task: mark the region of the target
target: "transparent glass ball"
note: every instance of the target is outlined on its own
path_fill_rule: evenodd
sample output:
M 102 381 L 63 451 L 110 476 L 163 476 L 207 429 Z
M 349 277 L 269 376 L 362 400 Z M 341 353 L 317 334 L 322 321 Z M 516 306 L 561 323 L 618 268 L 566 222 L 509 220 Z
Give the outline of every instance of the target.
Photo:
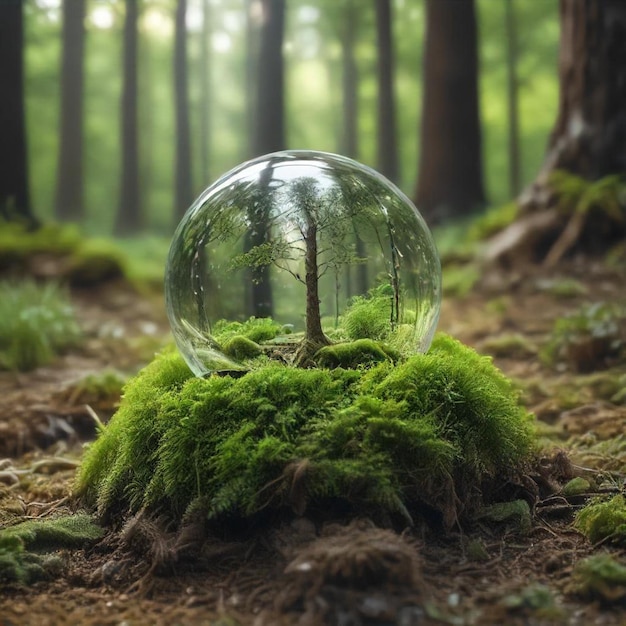
M 226 321 L 243 323 L 252 318 L 270 317 L 283 328 L 284 342 L 327 339 L 334 343 L 359 338 L 358 315 L 348 313 L 356 303 L 370 303 L 380 314 L 375 332 L 368 328 L 366 306 L 360 319 L 364 337 L 400 342 L 404 351 L 424 352 L 429 348 L 439 316 L 441 296 L 441 267 L 433 238 L 421 214 L 398 188 L 374 170 L 343 156 L 313 151 L 286 151 L 265 155 L 234 168 L 205 190 L 184 215 L 173 237 L 167 263 L 165 283 L 167 311 L 176 344 L 194 374 L 201 377 L 213 372 L 244 369 L 241 361 L 225 353 L 217 332 Z M 349 337 L 341 330 L 344 320 L 351 322 Z

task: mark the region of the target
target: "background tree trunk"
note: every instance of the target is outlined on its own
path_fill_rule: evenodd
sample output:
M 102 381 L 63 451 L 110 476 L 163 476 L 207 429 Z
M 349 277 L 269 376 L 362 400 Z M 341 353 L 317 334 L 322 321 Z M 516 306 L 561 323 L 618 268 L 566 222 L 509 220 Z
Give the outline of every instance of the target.
M 548 178 L 554 169 L 563 169 L 593 181 L 607 175 L 626 172 L 626 3 L 621 0 L 560 0 L 561 35 L 559 69 L 560 94 L 557 119 L 549 140 L 545 162 L 534 183 L 520 200 L 525 209 L 545 207 L 549 202 Z
M 174 64 L 174 86 L 176 129 L 175 193 L 175 208 L 176 222 L 180 220 L 192 202 L 192 186 L 191 153 L 189 122 L 188 71 L 186 40 L 187 35 L 186 24 L 187 0 L 178 0 L 175 19 Z
M 340 29 L 340 41 L 342 53 L 342 83 L 343 101 L 342 106 L 343 128 L 341 147 L 342 152 L 347 156 L 357 159 L 359 150 L 358 141 L 358 84 L 359 80 L 357 63 L 355 57 L 355 43 L 359 12 L 353 0 L 346 0 L 342 11 Z
M 493 238 L 487 252 L 487 258 L 511 265 L 521 260 L 540 261 L 549 266 L 556 264 L 564 255 L 576 250 L 605 252 L 610 243 L 624 237 L 626 233 L 623 222 L 601 209 L 584 214 L 573 206 L 557 206 L 561 201 L 551 176 L 556 170 L 563 170 L 590 182 L 611 175 L 626 175 L 626 62 L 626 4 L 621 0 L 560 0 L 561 33 L 559 73 L 560 90 L 558 116 L 549 140 L 545 161 L 534 182 L 518 199 L 522 214 L 513 224 Z
M 282 50 L 284 30 L 285 0 L 262 0 L 262 19 L 260 31 L 260 48 L 258 61 L 255 130 L 253 144 L 253 157 L 285 149 L 284 114 L 284 66 Z M 249 301 L 249 313 L 257 317 L 265 317 L 273 315 L 273 297 L 270 280 L 270 266 L 258 266 L 250 280 L 251 290 Z M 257 206 L 250 209 L 249 216 L 254 225 L 249 231 L 254 234 L 246 238 L 244 245 L 244 252 L 263 243 L 269 236 L 268 220 L 270 207 L 266 201 L 259 199 Z M 263 186 L 269 185 L 272 177 L 271 162 L 263 173 Z
M 245 84 L 244 88 L 245 106 L 245 130 L 242 149 L 244 160 L 255 155 L 255 142 L 257 107 L 257 96 L 259 88 L 257 72 L 258 72 L 258 59 L 261 16 L 258 11 L 260 5 L 257 0 L 246 0 L 245 11 L 245 30 L 246 34 L 245 53 Z
M 514 0 L 505 0 L 505 25 L 507 44 L 506 64 L 507 68 L 507 101 L 508 123 L 508 140 L 509 192 L 512 198 L 517 196 L 521 189 L 521 174 L 519 128 L 518 95 L 517 63 L 518 55 L 517 32 L 514 7 Z
M 115 231 L 119 235 L 126 235 L 138 232 L 142 226 L 141 213 L 139 177 L 138 120 L 138 87 L 137 76 L 138 54 L 138 0 L 126 0 L 126 14 L 124 28 L 123 77 L 121 123 L 121 161 L 122 167 L 120 196 Z
M 378 170 L 391 181 L 398 182 L 398 165 L 395 114 L 395 101 L 393 88 L 394 80 L 393 46 L 392 27 L 392 13 L 391 0 L 374 0 L 376 11 L 376 26 L 378 46 Z
M 462 216 L 484 204 L 485 200 L 481 155 L 481 136 L 478 100 L 478 77 L 477 34 L 474 0 L 426 0 L 426 36 L 424 60 L 424 90 L 421 126 L 421 149 L 416 196 L 416 204 L 432 222 L 455 216 Z
M 83 101 L 84 82 L 83 70 L 85 39 L 85 0 L 63 0 L 63 24 L 62 47 L 60 135 L 60 139 L 55 202 L 55 217 L 61 221 L 79 221 L 84 218 L 83 183 Z
M 340 35 L 340 40 L 342 51 L 342 81 L 343 103 L 342 109 L 343 119 L 342 151 L 345 155 L 358 160 L 359 156 L 358 127 L 358 117 L 359 113 L 358 92 L 359 77 L 358 68 L 355 57 L 355 47 L 359 23 L 359 10 L 355 0 L 346 0 L 341 14 Z M 368 286 L 367 267 L 365 263 L 358 263 L 354 271 L 355 279 L 353 281 L 353 268 L 347 265 L 345 272 L 347 297 L 366 293 Z M 355 232 L 355 254 L 362 259 L 366 256 L 364 243 Z
M 9 219 L 22 219 L 33 227 L 37 222 L 31 211 L 28 184 L 27 145 L 25 122 L 23 54 L 24 50 L 23 9 L 21 2 L 1 2 L 0 7 L 0 166 L 0 216 Z
M 253 150 L 255 156 L 285 149 L 284 112 L 284 66 L 282 50 L 283 42 L 285 6 L 284 0 L 262 0 L 262 17 L 257 75 L 258 84 L 257 99 L 257 111 Z
M 211 101 L 211 82 L 212 54 L 210 42 L 212 32 L 211 25 L 211 9 L 209 0 L 202 0 L 202 30 L 200 36 L 200 97 L 201 101 L 200 112 L 200 155 L 202 175 L 201 183 L 203 187 L 210 183 L 210 139 Z

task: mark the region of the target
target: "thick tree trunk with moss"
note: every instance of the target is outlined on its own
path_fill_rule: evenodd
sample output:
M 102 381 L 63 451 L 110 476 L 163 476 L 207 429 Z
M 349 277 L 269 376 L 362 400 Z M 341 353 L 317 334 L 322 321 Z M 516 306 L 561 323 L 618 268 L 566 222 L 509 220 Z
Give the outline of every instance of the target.
M 573 249 L 589 250 L 605 249 L 610 242 L 624 236 L 626 229 L 601 208 L 593 213 L 584 213 L 574 206 L 564 206 L 553 175 L 557 169 L 592 182 L 609 175 L 626 175 L 626 65 L 626 3 L 622 0 L 560 0 L 561 33 L 559 71 L 560 93 L 557 119 L 549 140 L 545 161 L 534 182 L 519 198 L 521 214 L 517 221 L 492 240 L 488 256 L 510 264 L 523 260 L 542 261 L 551 266 Z
M 558 116 L 550 138 L 544 164 L 534 183 L 521 199 L 525 208 L 541 208 L 549 204 L 548 178 L 553 170 L 562 169 L 591 180 L 617 173 L 626 173 L 626 62 L 626 3 L 622 0 L 560 0 L 561 34 L 559 69 L 560 92 Z

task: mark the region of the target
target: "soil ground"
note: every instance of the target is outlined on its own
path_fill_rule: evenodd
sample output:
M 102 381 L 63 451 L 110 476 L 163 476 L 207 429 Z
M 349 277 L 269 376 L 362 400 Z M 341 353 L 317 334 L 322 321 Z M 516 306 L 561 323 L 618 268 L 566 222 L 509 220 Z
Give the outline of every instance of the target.
M 94 625 L 185 624 L 334 624 L 344 626 L 374 625 L 471 624 L 626 624 L 625 589 L 609 602 L 578 596 L 571 579 L 578 560 L 604 549 L 623 557 L 620 548 L 590 545 L 571 525 L 576 510 L 585 503 L 585 494 L 573 501 L 556 494 L 535 503 L 530 532 L 514 521 L 477 523 L 474 528 L 443 534 L 424 528 L 381 530 L 366 519 L 322 523 L 304 518 L 285 522 L 270 532 L 252 532 L 247 540 L 217 542 L 192 562 L 181 559 L 166 571 L 150 571 L 147 559 L 133 556 L 113 534 L 88 549 L 61 552 L 65 567 L 56 579 L 27 586 L 0 584 L 0 626 L 76 624 Z M 466 297 L 445 297 L 439 328 L 493 357 L 497 365 L 522 386 L 524 403 L 535 413 L 547 458 L 564 449 L 577 473 L 592 476 L 599 488 L 616 493 L 622 489 L 626 460 L 610 446 L 626 433 L 626 404 L 615 401 L 615 381 L 626 381 L 626 362 L 596 362 L 591 372 L 577 373 L 565 364 L 545 365 L 538 352 L 547 342 L 556 319 L 584 304 L 598 301 L 626 303 L 625 270 L 583 260 L 564 264 L 549 273 L 529 270 L 520 275 L 486 275 Z M 77 383 L 87 374 L 114 369 L 126 377 L 145 364 L 167 339 L 167 325 L 160 300 L 139 296 L 118 282 L 93 290 L 72 293 L 87 339 L 80 351 L 62 357 L 51 366 L 23 374 L 0 373 L 0 526 L 70 510 L 71 485 L 84 443 L 95 437 L 95 414 L 104 421 L 115 411 L 119 394 L 92 395 Z

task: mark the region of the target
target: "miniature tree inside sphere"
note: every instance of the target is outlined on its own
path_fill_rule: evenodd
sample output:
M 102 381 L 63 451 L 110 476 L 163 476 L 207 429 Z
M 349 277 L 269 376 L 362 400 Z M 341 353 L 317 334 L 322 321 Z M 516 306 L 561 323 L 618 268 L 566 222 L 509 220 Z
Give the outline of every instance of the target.
M 271 340 L 278 343 L 289 333 L 290 341 L 302 341 L 316 348 L 343 340 L 338 330 L 351 303 L 373 299 L 384 311 L 381 338 L 396 336 L 412 352 L 425 352 L 430 345 L 439 315 L 441 295 L 441 266 L 432 235 L 418 210 L 398 188 L 374 170 L 345 157 L 327 153 L 307 151 L 286 151 L 266 155 L 238 166 L 205 190 L 185 214 L 173 237 L 166 269 L 166 300 L 169 319 L 177 346 L 194 374 L 204 376 L 210 372 L 243 369 L 240 361 L 226 353 L 215 332 L 228 321 L 242 323 L 251 318 L 273 318 L 278 329 Z M 359 323 L 352 323 L 350 339 L 373 338 L 366 324 L 361 334 Z

